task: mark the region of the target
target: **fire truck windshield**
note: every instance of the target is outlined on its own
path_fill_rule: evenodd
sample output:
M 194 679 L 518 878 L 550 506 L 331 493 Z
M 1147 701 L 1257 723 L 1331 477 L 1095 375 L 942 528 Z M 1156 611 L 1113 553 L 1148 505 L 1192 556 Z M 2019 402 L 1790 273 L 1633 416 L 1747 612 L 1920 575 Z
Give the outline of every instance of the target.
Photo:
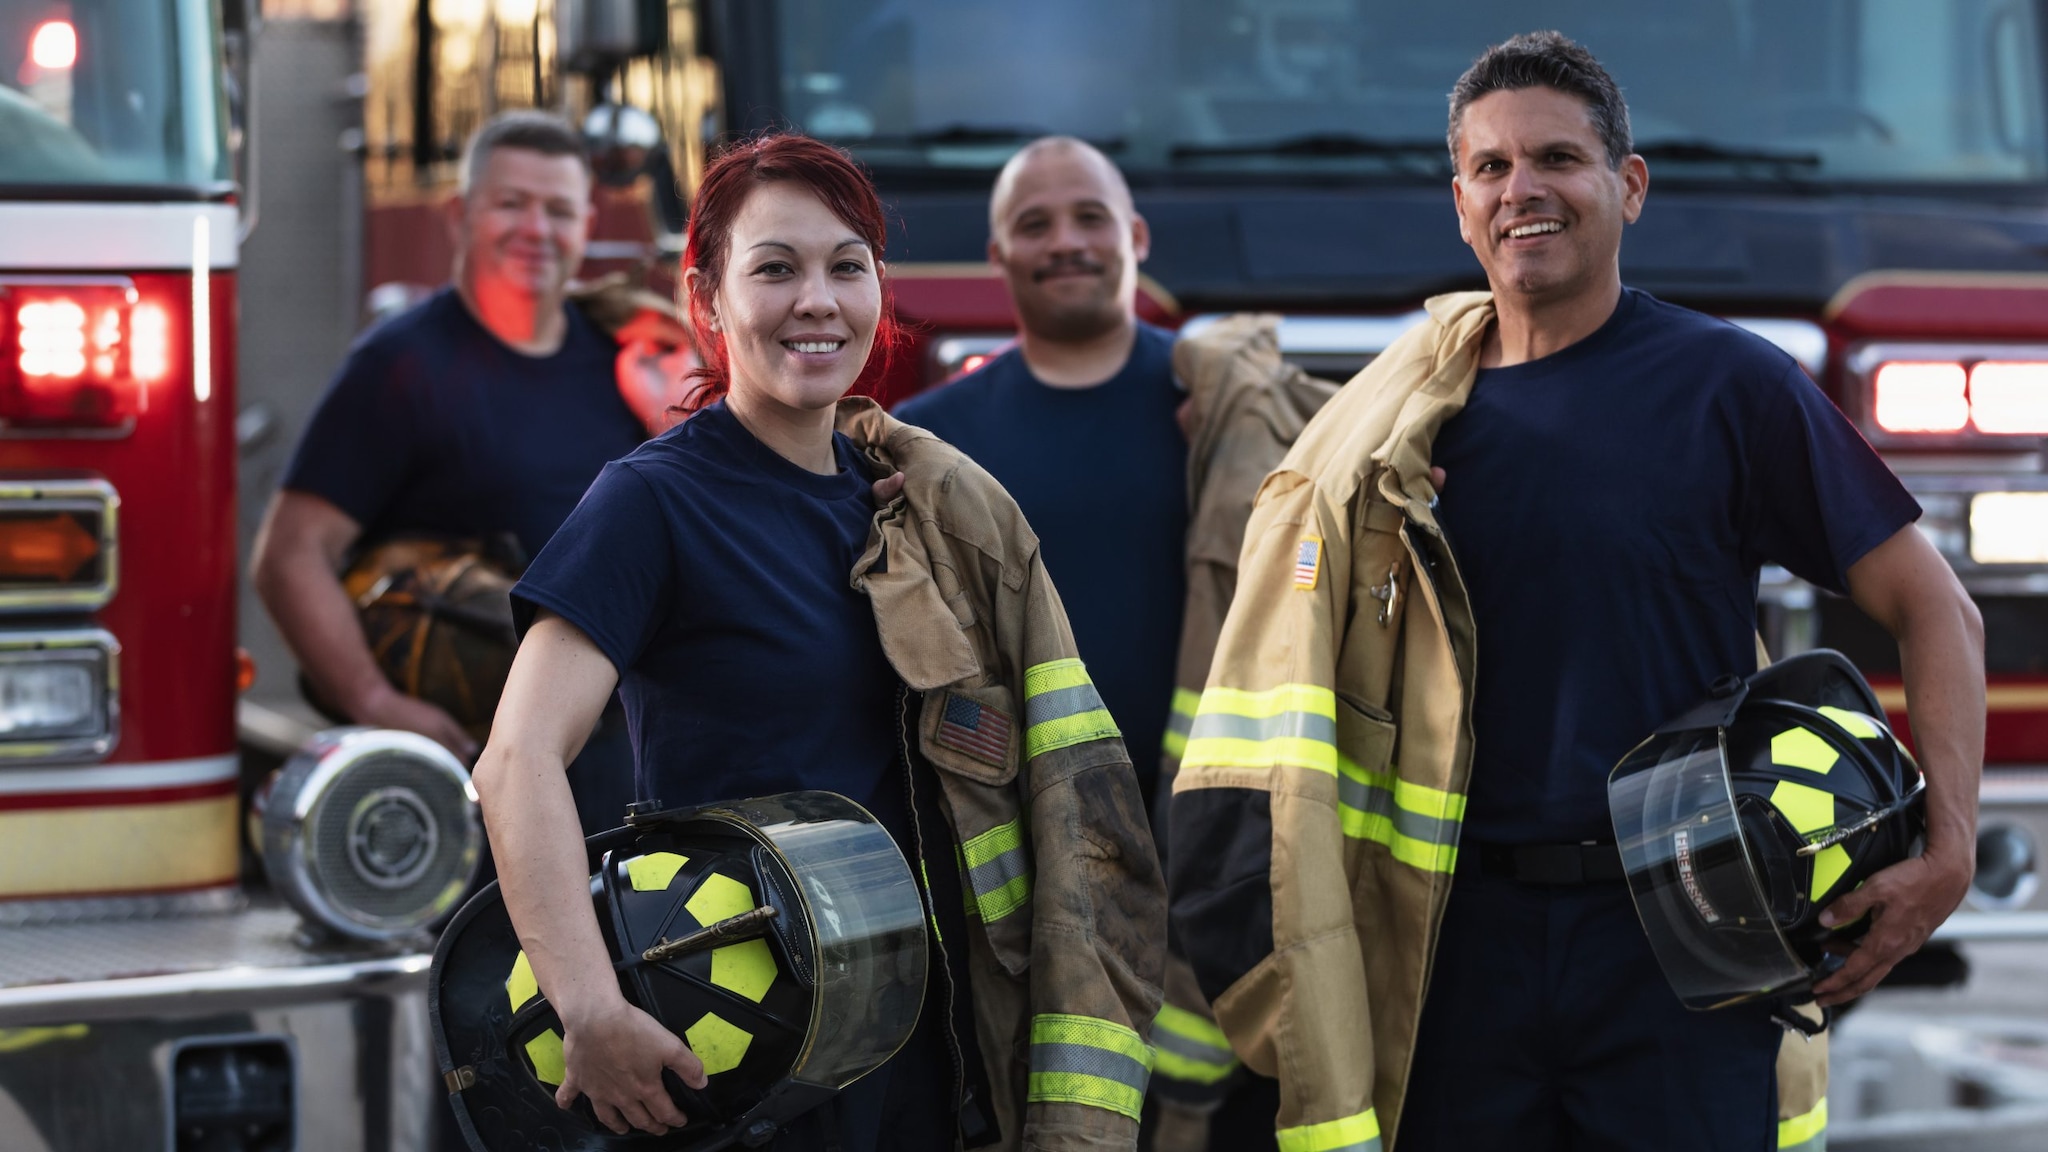
M 1054 131 L 1097 141 L 1139 180 L 1207 179 L 1220 174 L 1442 179 L 1449 171 L 1443 140 L 1447 89 L 1484 46 L 1521 30 L 1556 28 L 1588 45 L 1625 87 L 1636 142 L 1662 176 L 1839 183 L 2026 183 L 2048 181 L 2042 9 L 2037 0 L 1476 0 L 1454 5 L 1378 0 L 784 0 L 777 8 L 783 109 L 799 128 L 853 147 L 878 170 L 984 168 L 1001 163 L 1023 138 Z
M 229 180 L 225 103 L 214 5 L 201 0 L 30 0 L 0 5 L 0 186 L 87 186 L 100 185 L 216 187 Z

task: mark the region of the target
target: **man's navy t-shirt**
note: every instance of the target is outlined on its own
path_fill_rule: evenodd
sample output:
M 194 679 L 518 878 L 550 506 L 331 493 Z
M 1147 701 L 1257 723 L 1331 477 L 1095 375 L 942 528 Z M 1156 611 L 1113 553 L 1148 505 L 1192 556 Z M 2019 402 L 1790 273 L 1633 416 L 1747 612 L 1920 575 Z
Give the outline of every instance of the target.
M 538 606 L 555 611 L 587 635 L 621 673 L 620 690 L 635 751 L 638 797 L 677 807 L 808 787 L 839 792 L 867 807 L 895 832 L 903 828 L 896 720 L 897 678 L 884 657 L 870 600 L 850 585 L 849 576 L 867 541 L 874 509 L 868 472 L 850 440 L 834 434 L 839 471 L 825 476 L 802 469 L 755 439 L 721 401 L 606 468 L 513 590 L 522 621 Z
M 323 497 L 358 522 L 369 542 L 414 533 L 478 538 L 513 532 L 528 557 L 539 551 L 606 463 L 625 455 L 645 438 L 644 429 L 617 392 L 614 364 L 618 349 L 573 306 L 564 305 L 569 330 L 560 349 L 546 357 L 526 357 L 503 344 L 476 321 L 453 289 L 443 289 L 417 307 L 372 331 L 354 348 L 317 408 L 285 474 L 283 487 Z
M 1475 841 L 1522 843 L 1612 839 L 1604 785 L 1614 764 L 1657 726 L 1704 698 L 1715 678 L 1754 671 L 1757 581 L 1761 565 L 1775 563 L 1822 588 L 1842 592 L 1848 567 L 1917 517 L 1920 509 L 1872 450 L 1794 361 L 1769 343 L 1726 323 L 1626 289 L 1610 319 L 1591 336 L 1542 360 L 1480 372 L 1468 403 L 1437 435 L 1432 461 L 1447 472 L 1438 514 L 1473 606 L 1477 633 L 1474 764 L 1464 828 Z
M 1013 496 L 1041 541 L 1042 556 L 1067 613 L 1079 653 L 1125 740 L 1146 795 L 1151 791 L 1171 703 L 1185 593 L 1186 443 L 1174 415 L 1184 396 L 1172 377 L 1172 334 L 1140 323 L 1130 357 L 1116 376 L 1092 388 L 1055 388 L 1039 381 L 1014 347 L 962 380 L 902 403 L 893 414 L 957 446 L 996 478 Z

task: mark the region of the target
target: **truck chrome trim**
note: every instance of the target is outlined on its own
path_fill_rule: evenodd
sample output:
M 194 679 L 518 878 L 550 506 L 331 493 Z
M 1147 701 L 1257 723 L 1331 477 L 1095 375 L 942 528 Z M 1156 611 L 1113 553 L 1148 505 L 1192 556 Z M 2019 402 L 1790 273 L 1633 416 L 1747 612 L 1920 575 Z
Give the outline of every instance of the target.
M 0 477 L 0 513 L 25 511 L 50 513 L 81 512 L 98 515 L 98 545 L 100 549 L 100 578 L 90 583 L 37 586 L 0 587 L 0 611 L 95 610 L 110 602 L 118 587 L 118 511 L 121 500 L 112 485 L 100 479 L 66 478 L 25 479 Z
M 239 771 L 238 759 L 233 753 L 218 756 L 150 762 L 108 764 L 49 769 L 0 766 L 0 798 L 15 795 L 48 793 L 113 792 L 210 784 L 235 779 Z
M 104 726 L 101 732 L 88 736 L 40 740 L 0 741 L 0 763 L 13 759 L 52 761 L 97 759 L 108 753 L 119 738 L 119 655 L 122 648 L 110 632 L 96 627 L 40 629 L 0 629 L 0 656 L 18 652 L 55 651 L 92 649 L 103 653 Z
M 1955 913 L 1931 935 L 1931 940 L 1959 942 L 2048 940 L 2048 911 L 1996 912 L 1967 911 Z
M 193 265 L 193 220 L 203 218 L 209 222 L 208 266 L 217 271 L 231 271 L 238 266 L 235 206 L 228 204 L 198 203 L 179 204 L 151 203 L 26 202 L 8 204 L 9 227 L 0 231 L 0 269 L 104 269 L 128 271 L 190 271 Z
M 1283 355 L 1350 355 L 1377 356 L 1406 331 L 1426 318 L 1427 312 L 1416 310 L 1411 312 L 1388 316 L 1281 315 L 1278 328 L 1279 347 Z M 1226 317 L 1221 312 L 1192 316 L 1180 329 L 1182 336 L 1195 336 Z
M 1985 773 L 1980 788 L 1980 809 L 2032 804 L 2048 805 L 2048 765 L 1997 766 Z
M 295 968 L 234 967 L 158 976 L 0 988 L 0 1026 L 17 1026 L 61 1018 L 66 1022 L 124 1018 L 152 1007 L 173 1008 L 180 1014 L 198 1014 L 224 1004 L 240 1008 L 376 989 L 393 982 L 421 978 L 431 969 L 431 954 L 409 951 L 399 955 Z
M 227 914 L 239 910 L 247 901 L 238 884 L 231 882 L 220 886 L 190 891 L 112 896 L 35 898 L 0 900 L 0 928 L 15 929 L 40 926 L 146 920 L 174 917 Z
M 1725 320 L 1768 341 L 1799 363 L 1809 375 L 1818 379 L 1828 364 L 1828 335 L 1820 325 L 1807 320 L 1769 317 L 1759 318 L 1729 316 Z

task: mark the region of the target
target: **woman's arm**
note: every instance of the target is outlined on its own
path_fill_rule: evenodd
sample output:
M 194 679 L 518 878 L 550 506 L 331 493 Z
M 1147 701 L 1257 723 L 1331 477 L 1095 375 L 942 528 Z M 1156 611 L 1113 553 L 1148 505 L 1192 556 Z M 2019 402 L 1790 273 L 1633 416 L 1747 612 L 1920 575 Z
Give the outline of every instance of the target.
M 589 898 L 587 860 L 565 769 L 590 734 L 619 677 L 612 663 L 583 632 L 558 615 L 542 610 L 519 648 L 484 751 L 473 773 L 498 867 L 503 897 L 539 986 L 563 1023 L 566 1074 L 555 1098 L 566 1109 L 580 1094 L 589 1097 L 599 1121 L 622 1136 L 635 1127 L 658 1135 L 687 1123 L 662 1083 L 662 1070 L 670 1067 L 692 1088 L 706 1083 L 700 1063 L 679 1038 L 623 999 Z

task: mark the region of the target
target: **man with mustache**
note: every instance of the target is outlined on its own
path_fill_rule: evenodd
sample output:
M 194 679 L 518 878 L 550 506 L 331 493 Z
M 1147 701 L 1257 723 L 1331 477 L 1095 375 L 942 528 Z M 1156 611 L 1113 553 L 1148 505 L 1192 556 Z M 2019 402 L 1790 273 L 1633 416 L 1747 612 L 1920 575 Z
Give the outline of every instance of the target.
M 1002 169 L 991 197 L 989 259 L 1007 281 L 1019 323 L 1018 343 L 963 379 L 903 403 L 895 414 L 962 448 L 1013 493 L 1036 533 L 1095 683 L 1120 729 L 1148 797 L 1158 789 L 1162 748 L 1170 771 L 1187 716 L 1175 714 L 1177 658 L 1186 658 L 1183 606 L 1190 590 L 1189 540 L 1235 539 L 1236 528 L 1189 512 L 1206 506 L 1201 485 L 1190 491 L 1189 434 L 1205 447 L 1206 459 L 1229 457 L 1244 467 L 1202 470 L 1204 475 L 1262 473 L 1285 447 L 1243 436 L 1232 416 L 1201 414 L 1175 376 L 1174 335 L 1136 318 L 1137 269 L 1149 249 L 1149 233 L 1120 172 L 1098 149 L 1070 137 L 1047 137 L 1024 148 Z M 1153 1069 L 1145 1129 L 1146 1146 L 1158 1152 L 1272 1147 L 1273 1085 L 1244 1076 L 1182 965 L 1168 976 L 1168 1001 L 1151 1033 L 1162 1055 Z M 1240 420 L 1261 406 L 1241 393 L 1230 411 Z M 1286 420 L 1252 420 L 1258 430 Z M 1214 628 L 1195 645 L 1205 652 Z
M 1041 541 L 1045 561 L 1060 590 L 1082 655 L 1134 758 L 1145 793 L 1151 796 L 1171 696 L 1184 581 L 1181 553 L 1187 522 L 1185 487 L 1186 443 L 1174 415 L 1184 396 L 1173 380 L 1170 333 L 1138 321 L 1135 308 L 1138 268 L 1149 249 L 1149 232 L 1120 173 L 1102 153 L 1079 139 L 1049 136 L 1022 149 L 1000 172 L 991 198 L 989 260 L 1006 278 L 1020 327 L 1017 343 L 965 378 L 901 404 L 895 414 L 964 450 L 1012 492 Z
M 593 218 L 590 172 L 579 133 L 555 116 L 530 111 L 505 113 L 477 131 L 463 157 L 461 191 L 446 208 L 456 250 L 453 284 L 358 341 L 309 421 L 255 543 L 250 579 L 319 699 L 355 723 L 421 732 L 468 760 L 478 751 L 471 735 L 442 708 L 398 691 L 376 664 L 353 603 L 337 575 L 360 546 L 408 536 L 479 542 L 510 535 L 527 557 L 539 552 L 605 464 L 632 451 L 646 436 L 642 425 L 621 395 L 614 371 L 619 345 L 567 300 L 568 283 L 582 261 Z M 603 724 L 578 761 L 573 777 L 587 832 L 615 826 L 631 796 L 631 755 L 621 719 Z

